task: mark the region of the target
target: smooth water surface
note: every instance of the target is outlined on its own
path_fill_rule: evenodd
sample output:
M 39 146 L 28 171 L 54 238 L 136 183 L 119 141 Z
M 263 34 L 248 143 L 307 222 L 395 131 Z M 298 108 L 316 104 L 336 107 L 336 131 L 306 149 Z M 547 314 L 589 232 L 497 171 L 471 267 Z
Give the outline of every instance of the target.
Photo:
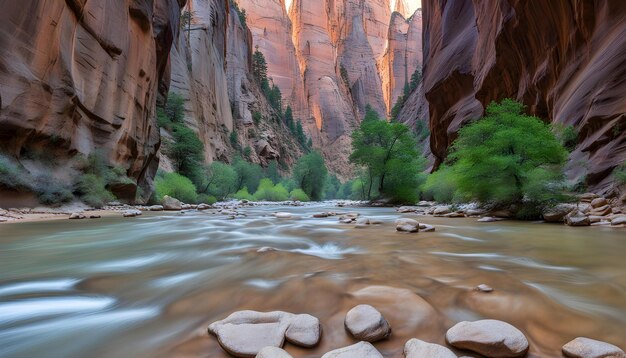
M 253 207 L 239 210 L 248 216 L 234 220 L 212 212 L 152 213 L 133 219 L 111 218 L 77 221 L 68 220 L 0 225 L 0 357 L 225 357 L 214 337 L 206 335 L 207 324 L 240 309 L 273 310 L 315 314 L 323 323 L 323 340 L 317 349 L 306 350 L 285 346 L 296 357 L 318 357 L 330 349 L 354 343 L 343 331 L 343 318 L 347 310 L 358 303 L 369 303 L 380 309 L 394 328 L 391 339 L 375 344 L 386 357 L 401 357 L 403 344 L 412 337 L 443 344 L 446 330 L 458 321 L 492 318 L 508 321 L 524 331 L 531 343 L 531 357 L 560 356 L 560 346 L 577 336 L 587 336 L 623 346 L 626 341 L 626 230 L 607 227 L 571 228 L 560 225 L 519 222 L 478 223 L 475 219 L 453 219 L 400 215 L 390 208 L 336 208 L 327 203 L 301 207 Z M 328 211 L 359 211 L 363 216 L 381 219 L 385 224 L 361 229 L 338 223 L 337 218 L 312 219 L 313 212 Z M 395 232 L 394 220 L 400 216 L 414 218 L 438 227 L 435 233 L 404 234 Z M 289 211 L 300 217 L 292 219 L 277 219 L 270 215 L 276 211 Z M 496 288 L 494 293 L 480 293 L 471 289 L 482 282 Z M 260 247 L 272 247 L 278 251 L 256 253 Z M 381 286 L 364 294 L 355 292 L 371 286 Z

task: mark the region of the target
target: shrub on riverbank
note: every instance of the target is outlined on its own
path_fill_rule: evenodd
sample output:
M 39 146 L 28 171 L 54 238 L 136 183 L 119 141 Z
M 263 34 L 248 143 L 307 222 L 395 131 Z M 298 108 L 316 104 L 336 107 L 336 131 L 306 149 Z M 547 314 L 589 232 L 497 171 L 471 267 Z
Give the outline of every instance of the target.
M 273 183 L 270 179 L 264 177 L 260 182 L 258 189 L 253 196 L 254 200 L 259 201 L 287 201 L 289 198 L 289 193 L 280 183 L 275 185 Z
M 289 195 L 289 199 L 291 200 L 305 202 L 311 201 L 308 195 L 301 189 L 293 189 Z
M 298 159 L 293 169 L 293 178 L 299 188 L 301 188 L 307 196 L 313 200 L 321 200 L 323 196 L 324 186 L 326 182 L 326 178 L 328 172 L 323 158 L 319 152 L 314 151 Z
M 196 203 L 198 196 L 196 192 L 196 188 L 191 180 L 177 173 L 160 173 L 155 180 L 156 199 L 160 202 L 165 195 L 172 197 L 187 203 Z
M 542 209 L 565 200 L 563 167 L 567 157 L 567 151 L 551 131 L 551 127 L 535 117 L 524 115 L 524 105 L 510 99 L 506 99 L 498 103 L 491 103 L 487 108 L 485 117 L 461 129 L 456 140 L 453 144 L 445 166 L 427 180 L 425 190 L 439 196 L 442 201 L 458 200 L 467 201 L 473 200 L 496 207 L 517 206 L 520 214 L 525 218 L 539 217 Z M 450 189 L 454 187 L 454 194 L 450 195 Z

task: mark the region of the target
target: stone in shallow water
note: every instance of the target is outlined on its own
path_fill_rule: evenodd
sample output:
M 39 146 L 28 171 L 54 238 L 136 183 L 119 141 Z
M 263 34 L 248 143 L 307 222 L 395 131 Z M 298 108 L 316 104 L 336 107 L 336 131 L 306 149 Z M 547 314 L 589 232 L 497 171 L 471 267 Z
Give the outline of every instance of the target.
M 617 215 L 619 216 L 615 216 L 611 221 L 611 225 L 625 225 L 626 223 L 626 215 Z
M 432 358 L 457 358 L 455 354 L 449 349 L 443 346 L 422 341 L 418 339 L 410 339 L 405 345 L 404 350 L 405 358 L 423 358 L 427 357 Z
M 396 220 L 396 230 L 402 232 L 418 232 L 420 224 L 415 220 L 411 219 L 403 218 L 401 218 Z
M 208 328 L 209 333 L 215 335 L 223 349 L 237 357 L 255 357 L 264 347 L 283 347 L 285 338 L 294 344 L 309 347 L 316 345 L 319 341 L 321 334 L 321 330 L 318 319 L 309 315 L 297 315 L 280 311 L 268 312 L 246 311 L 239 311 L 232 314 L 223 320 L 212 323 Z
M 166 210 L 178 211 L 182 210 L 183 203 L 177 199 L 169 196 L 165 194 L 162 201 L 162 205 L 165 211 Z
M 488 285 L 484 284 L 480 284 L 474 289 L 478 291 L 487 293 L 495 291 L 494 290 L 494 289 Z
M 331 351 L 325 354 L 320 358 L 383 358 L 382 354 L 376 350 L 376 348 L 371 344 L 367 342 L 360 342 L 353 345 Z
M 274 347 L 264 347 L 256 356 L 256 358 L 292 358 L 292 356 L 284 350 L 280 348 Z
M 446 334 L 446 339 L 449 344 L 457 348 L 470 350 L 481 354 L 487 357 L 520 357 L 526 355 L 529 348 L 528 342 L 523 333 L 513 326 L 505 322 L 488 319 L 472 322 L 463 321 L 457 324 L 448 330 Z
M 277 218 L 285 219 L 290 218 L 292 218 L 293 215 L 291 213 L 285 212 L 278 212 L 273 215 Z
M 391 328 L 389 324 L 379 311 L 369 305 L 361 304 L 351 309 L 346 315 L 345 322 L 344 322 L 346 330 L 356 339 L 369 342 L 374 342 L 388 337 L 391 333 Z
M 579 358 L 602 358 L 606 357 L 617 358 L 626 358 L 625 352 L 616 346 L 608 343 L 583 337 L 579 337 L 563 345 L 562 350 L 563 354 L 568 357 Z

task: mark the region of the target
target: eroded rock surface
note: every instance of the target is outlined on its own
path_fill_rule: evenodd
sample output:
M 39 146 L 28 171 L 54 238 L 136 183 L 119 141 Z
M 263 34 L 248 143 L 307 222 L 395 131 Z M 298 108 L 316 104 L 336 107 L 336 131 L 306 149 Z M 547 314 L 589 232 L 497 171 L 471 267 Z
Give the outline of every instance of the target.
M 562 349 L 563 354 L 568 357 L 579 358 L 601 358 L 605 357 L 622 358 L 626 357 L 625 352 L 618 347 L 614 345 L 604 342 L 584 337 L 579 337 L 564 345 Z
M 456 358 L 456 355 L 449 349 L 443 346 L 436 344 L 425 342 L 421 340 L 417 339 L 410 339 L 405 345 L 404 350 L 405 358 L 422 358 L 426 357 L 433 358 Z
M 391 333 L 391 328 L 389 324 L 380 312 L 370 305 L 363 304 L 355 307 L 348 311 L 344 323 L 347 331 L 355 338 L 362 341 L 373 342 L 387 338 Z

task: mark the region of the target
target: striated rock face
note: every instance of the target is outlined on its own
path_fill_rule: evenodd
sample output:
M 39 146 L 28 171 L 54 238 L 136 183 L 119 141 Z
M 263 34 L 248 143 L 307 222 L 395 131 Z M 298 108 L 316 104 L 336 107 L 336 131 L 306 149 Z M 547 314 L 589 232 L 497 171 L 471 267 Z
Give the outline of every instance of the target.
M 392 93 L 399 93 L 405 82 L 405 51 L 408 55 L 408 70 L 412 73 L 421 59 L 421 45 L 411 40 L 421 39 L 421 18 L 410 22 L 404 19 L 410 8 L 404 0 L 396 1 L 394 6 L 402 24 L 391 25 L 394 30 L 400 25 L 400 34 L 390 29 L 391 5 L 389 0 L 359 1 L 355 0 L 317 1 L 294 0 L 287 16 L 284 0 L 239 0 L 239 6 L 246 10 L 248 23 L 254 38 L 254 42 L 265 55 L 268 62 L 268 73 L 283 92 L 284 105 L 291 104 L 295 118 L 300 120 L 317 148 L 321 149 L 331 170 L 347 177 L 351 170 L 348 161 L 350 149 L 350 134 L 364 115 L 365 108 L 368 103 L 383 116 L 389 112 Z M 342 65 L 347 73 L 347 81 L 341 75 Z
M 248 49 L 243 39 L 247 39 L 247 35 L 235 29 L 236 25 L 229 26 L 234 17 L 229 17 L 227 1 L 217 0 L 190 0 L 187 8 L 192 14 L 191 25 L 182 32 L 176 45 L 171 52 L 172 72 L 171 91 L 179 94 L 186 100 L 185 124 L 196 131 L 205 145 L 205 161 L 217 159 L 227 160 L 227 136 L 233 129 L 233 119 L 229 97 L 229 85 L 226 70 L 227 49 L 241 61 L 232 63 L 231 83 L 240 82 L 240 77 L 234 78 L 236 72 L 246 73 Z M 228 39 L 226 34 L 232 32 L 232 38 Z M 239 44 L 238 39 L 243 44 L 244 48 Z M 243 114 L 250 118 L 250 113 Z
M 125 166 L 129 176 L 148 186 L 158 165 L 155 156 L 161 142 L 154 118 L 154 113 L 158 90 L 167 91 L 168 56 L 171 44 L 178 35 L 180 7 L 185 4 L 185 0 L 156 0 L 152 1 L 124 0 L 91 1 L 73 0 L 47 2 L 29 0 L 5 5 L 0 13 L 0 49 L 0 149 L 19 158 L 34 149 L 54 154 L 59 169 L 78 153 L 87 154 L 97 150 L 103 152 L 112 164 Z
M 626 155 L 626 102 L 622 99 L 626 90 L 626 21 L 626 2 L 608 0 L 590 1 L 556 0 L 529 5 L 524 1 L 514 0 L 495 2 L 424 0 L 424 42 L 425 67 L 424 90 L 430 113 L 431 148 L 439 163 L 445 158 L 447 149 L 454 139 L 457 131 L 463 124 L 481 116 L 486 105 L 491 101 L 509 97 L 516 98 L 527 105 L 529 112 L 547 121 L 574 126 L 580 133 L 578 146 L 571 156 L 570 177 L 585 177 L 595 191 L 607 191 L 610 184 L 609 175 L 614 167 L 623 162 Z
M 388 115 L 391 109 L 398 99 L 403 93 L 405 83 L 409 83 L 411 76 L 422 63 L 422 42 L 421 38 L 422 30 L 422 18 L 421 11 L 417 10 L 408 20 L 399 12 L 394 12 L 391 17 L 391 22 L 389 26 L 387 49 L 382 59 L 380 66 L 380 72 L 383 83 L 383 95 Z M 402 3 L 401 0 L 397 3 Z

